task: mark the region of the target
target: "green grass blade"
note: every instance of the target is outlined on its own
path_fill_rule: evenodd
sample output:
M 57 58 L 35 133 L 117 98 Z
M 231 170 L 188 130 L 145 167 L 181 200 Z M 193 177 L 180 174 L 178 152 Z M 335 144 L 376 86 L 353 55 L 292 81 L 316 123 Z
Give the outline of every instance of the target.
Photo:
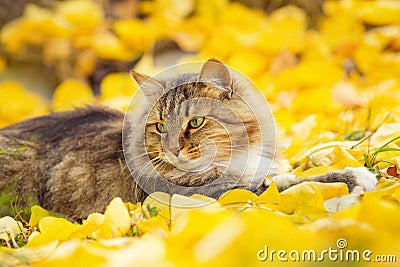
M 2 149 L 4 150 L 0 150 L 0 155 L 3 154 L 5 154 L 11 152 L 11 150 L 7 149 Z
M 363 154 L 365 162 L 366 167 L 370 169 L 374 169 L 373 168 L 367 154 Z
M 394 138 L 389 141 L 382 146 L 381 145 L 380 149 L 385 147 L 391 143 L 392 143 L 397 140 L 400 139 L 400 136 L 398 136 Z
M 380 148 L 380 149 L 376 151 L 373 153 L 372 154 L 372 155 L 376 155 L 383 152 L 396 151 L 400 151 L 400 148 Z

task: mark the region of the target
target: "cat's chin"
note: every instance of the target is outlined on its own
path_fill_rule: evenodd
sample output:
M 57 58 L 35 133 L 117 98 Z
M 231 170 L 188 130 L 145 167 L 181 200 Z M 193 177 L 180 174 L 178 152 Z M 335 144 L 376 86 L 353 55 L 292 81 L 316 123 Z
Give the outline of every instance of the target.
M 200 172 L 196 171 L 191 172 L 183 171 L 177 169 L 173 170 L 162 176 L 165 179 L 174 184 L 179 186 L 190 187 L 198 187 L 206 185 L 211 183 L 219 178 L 224 173 L 218 167 L 214 166 L 210 166 Z
M 212 157 L 202 157 L 195 159 L 189 159 L 184 156 L 180 153 L 178 157 L 172 155 L 168 155 L 168 153 L 167 152 L 165 161 L 172 165 L 178 170 L 180 170 L 183 174 L 190 173 L 195 173 L 199 174 L 204 173 L 216 167 L 213 162 L 214 158 Z

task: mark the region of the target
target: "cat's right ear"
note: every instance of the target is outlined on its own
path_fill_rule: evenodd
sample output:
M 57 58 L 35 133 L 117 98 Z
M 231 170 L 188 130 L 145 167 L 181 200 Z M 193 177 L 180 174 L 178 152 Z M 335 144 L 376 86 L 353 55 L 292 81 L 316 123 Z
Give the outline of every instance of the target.
M 232 82 L 229 70 L 228 69 L 224 63 L 214 58 L 207 60 L 203 66 L 198 79 L 200 81 L 210 82 L 227 89 L 231 90 L 231 84 Z
M 164 92 L 164 88 L 159 82 L 152 78 L 148 76 L 132 70 L 131 73 L 132 76 L 144 94 L 149 103 L 153 103 L 153 104 L 162 96 Z

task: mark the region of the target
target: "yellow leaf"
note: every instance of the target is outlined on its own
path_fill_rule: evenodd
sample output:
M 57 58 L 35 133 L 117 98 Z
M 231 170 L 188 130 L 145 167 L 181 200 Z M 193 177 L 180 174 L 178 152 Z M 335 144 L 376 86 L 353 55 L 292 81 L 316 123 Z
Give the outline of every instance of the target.
M 282 211 L 286 213 L 291 213 L 300 208 L 305 207 L 311 207 L 317 210 L 325 211 L 324 200 L 334 197 L 343 195 L 348 194 L 348 190 L 346 185 L 342 183 L 329 183 L 307 182 L 302 183 L 294 186 L 286 190 L 280 194 L 281 198 L 280 206 L 279 206 Z
M 104 222 L 101 227 L 99 231 L 92 234 L 97 238 L 112 238 L 124 236 L 128 232 L 131 227 L 131 222 L 129 213 L 121 198 L 118 197 L 113 199 L 109 205 L 108 205 L 104 214 Z
M 316 182 L 311 185 L 321 192 L 324 200 L 326 200 L 335 197 L 349 194 L 347 185 L 343 183 L 320 183 Z
M 85 236 L 94 237 L 92 234 L 100 229 L 104 222 L 104 215 L 99 213 L 91 213 L 93 214 L 89 214 L 88 219 L 83 221 L 82 232 Z
M 42 235 L 47 237 L 47 241 L 60 240 L 65 240 L 69 239 L 71 235 L 80 229 L 81 227 L 80 225 L 74 224 L 66 220 L 67 219 L 52 217 L 43 217 L 39 222 L 39 228 L 41 232 Z
M 400 189 L 396 190 L 393 194 L 393 196 L 397 201 L 399 204 L 400 202 Z
M 134 204 L 130 202 L 125 202 L 124 204 L 128 211 L 132 213 L 132 212 L 136 212 L 141 210 L 141 203 L 139 202 L 135 204 Z
M 194 248 L 194 257 L 201 263 L 205 263 L 216 258 L 232 243 L 243 233 L 245 229 L 245 225 L 241 219 L 237 218 L 227 218 L 208 233 L 197 242 Z
M 169 229 L 168 225 L 166 220 L 160 216 L 156 216 L 149 219 L 141 220 L 137 221 L 136 224 L 141 234 L 148 233 L 150 233 L 156 236 L 163 237 L 165 237 Z
M 138 88 L 137 84 L 133 80 L 132 76 L 128 73 L 118 72 L 120 73 L 111 73 L 105 76 L 101 82 L 100 87 L 100 91 L 101 95 L 100 97 L 101 103 L 107 106 L 124 111 L 127 109 L 133 96 Z
M 174 209 L 174 211 L 178 209 L 194 208 L 199 207 L 210 206 L 210 205 L 214 206 L 218 206 L 220 205 L 216 204 L 216 200 L 212 198 L 204 196 L 205 197 L 199 197 L 193 196 L 189 197 L 177 194 L 173 194 L 171 201 L 172 206 Z
M 95 35 L 92 42 L 92 46 L 94 50 L 97 54 L 99 58 L 110 60 L 115 60 L 130 61 L 140 56 L 139 52 L 128 49 L 124 45 L 113 33 L 109 32 L 100 32 Z
M 332 218 L 339 219 L 352 219 L 356 220 L 358 217 L 360 210 L 360 204 L 356 204 L 356 205 L 351 206 L 348 208 L 337 212 L 332 215 Z
M 162 192 L 154 192 L 147 197 L 143 203 L 143 210 L 146 218 L 149 218 L 154 215 L 150 215 L 150 209 L 156 209 L 158 217 L 162 218 L 166 223 L 175 222 L 180 219 L 180 216 L 186 214 L 188 209 L 199 208 L 205 207 L 209 209 L 214 209 L 219 207 L 219 206 L 215 199 L 204 196 L 194 195 L 190 197 L 182 196 L 184 195 L 175 194 L 171 196 L 169 194 Z
M 280 200 L 280 195 L 276 185 L 276 183 L 274 180 L 269 186 L 260 196 L 256 198 L 253 202 L 257 204 L 269 204 L 268 207 L 274 206 L 279 204 Z
M 104 77 L 100 85 L 100 89 L 101 95 L 100 99 L 102 103 L 113 108 L 124 110 L 128 107 L 130 102 L 138 87 L 129 73 L 110 73 Z
M 331 166 L 318 166 L 320 167 L 311 168 L 305 171 L 297 173 L 296 176 L 299 178 L 308 178 L 310 177 L 322 175 L 330 171 L 341 170 L 347 167 L 360 167 L 364 166 L 358 161 L 353 159 L 345 159 L 340 161 L 336 164 Z
M 364 27 L 361 21 L 357 18 L 351 14 L 343 12 L 341 13 L 337 13 L 333 15 L 322 21 L 321 29 L 320 33 L 325 42 L 331 49 L 335 49 L 339 53 L 343 55 L 347 55 L 353 51 L 361 41 L 363 36 L 364 31 Z
M 129 73 L 111 73 L 106 75 L 101 82 L 100 86 L 101 98 L 103 100 L 112 98 L 116 96 L 123 96 L 132 97 L 137 89 L 137 85 L 134 81 L 132 77 Z
M 103 22 L 104 18 L 103 10 L 100 5 L 92 1 L 80 1 L 74 0 L 76 1 L 57 2 L 56 10 L 56 14 L 68 20 L 73 26 L 75 31 L 80 32 L 86 33 L 95 30 Z
M 146 214 L 148 214 L 148 209 L 151 208 L 156 208 L 159 214 L 168 220 L 171 220 L 172 206 L 172 196 L 166 193 L 162 192 L 155 192 L 151 194 L 144 200 L 142 207 Z M 147 215 L 148 217 L 151 215 Z
M 399 136 L 400 136 L 400 123 L 396 122 L 397 123 L 386 123 L 380 126 L 371 138 L 370 143 L 378 147 L 382 146 L 391 140 Z M 400 140 L 396 140 L 398 141 L 394 143 L 396 143 L 400 144 Z
M 48 111 L 48 103 L 41 97 L 24 89 L 20 83 L 13 81 L 4 81 L 0 83 L 0 98 L 3 103 L 7 103 L 7 105 L 1 105 L 0 110 L 0 128 L 7 125 L 26 119 L 36 116 L 45 115 Z
M 94 101 L 94 96 L 92 91 L 90 87 L 85 83 L 78 80 L 70 79 L 68 80 L 64 80 L 55 90 L 53 96 L 52 107 L 54 111 L 62 111 L 71 109 L 93 103 Z
M 109 253 L 112 253 L 112 251 L 103 249 L 99 251 L 93 251 L 90 244 L 86 245 L 79 240 L 76 239 L 61 243 L 58 247 L 57 246 L 54 250 L 48 257 L 41 261 L 35 263 L 35 266 L 44 267 L 49 267 L 58 266 L 62 267 L 73 266 L 99 266 L 104 265 L 107 261 L 107 257 Z
M 301 178 L 306 178 L 316 176 L 318 176 L 326 173 L 329 172 L 330 168 L 329 166 L 319 166 L 317 167 L 308 169 L 308 170 L 301 172 L 296 174 L 296 177 Z
M 58 241 L 53 241 L 39 246 L 31 246 L 30 243 L 19 249 L 20 254 L 19 252 L 17 255 L 13 255 L 21 259 L 25 259 L 25 263 L 27 258 L 29 261 L 32 265 L 39 266 L 43 266 L 50 255 L 52 255 L 57 248 L 60 242 Z
M 347 167 L 351 167 L 355 168 L 359 167 L 363 167 L 363 164 L 356 160 L 349 158 L 341 160 L 336 164 L 330 167 L 330 170 L 341 170 Z
M 360 211 L 358 219 L 363 222 L 368 223 L 378 229 L 385 229 L 385 231 L 390 231 L 393 233 L 398 233 L 400 230 L 400 206 L 396 203 L 390 202 L 383 199 L 370 194 L 371 195 L 365 195 L 361 203 L 360 207 Z M 374 210 L 376 212 L 370 212 Z
M 29 222 L 29 226 L 34 226 L 38 224 L 41 219 L 50 215 L 50 214 L 48 211 L 37 205 L 35 205 L 31 207 L 31 216 Z
M 153 24 L 140 19 L 133 19 L 118 20 L 113 23 L 112 27 L 114 31 L 121 40 L 127 47 L 136 51 L 148 51 L 155 40 L 158 34 L 159 29 Z M 133 31 L 136 34 L 132 34 Z
M 389 186 L 382 187 L 382 185 L 378 188 L 373 191 L 364 193 L 364 197 L 367 198 L 371 197 L 382 198 L 390 200 L 394 200 L 395 199 L 395 195 L 394 195 L 399 189 L 400 191 L 400 183 L 397 182 Z
M 249 201 L 253 201 L 259 197 L 254 193 L 250 191 L 243 189 L 234 189 L 225 193 L 218 199 L 218 203 L 222 206 L 232 205 L 233 206 L 239 206 L 247 204 Z
M 245 74 L 251 76 L 257 75 L 261 73 L 266 71 L 267 67 L 267 65 L 266 58 L 262 57 L 256 52 L 252 50 L 239 50 L 231 56 L 227 63 L 228 65 L 241 71 Z
M 384 177 L 380 178 L 377 184 L 376 190 L 379 191 L 381 189 L 383 189 L 391 186 L 397 183 L 396 182 L 396 181 L 391 179 L 383 178 Z
M 216 199 L 206 196 L 198 194 L 195 194 L 189 197 L 194 199 L 201 200 L 211 203 L 217 202 L 216 201 Z
M 50 217 L 43 217 L 39 222 L 40 234 L 36 236 L 29 241 L 28 245 L 34 247 L 49 243 L 57 240 L 61 241 L 68 240 L 72 238 L 74 234 L 80 231 L 82 227 L 81 225 L 74 224 L 62 218 Z
M 360 5 L 356 5 L 355 8 L 358 14 L 360 14 L 360 18 L 368 24 L 377 25 L 396 24 L 400 24 L 400 3 L 396 1 L 359 1 Z
M 283 49 L 287 49 L 294 54 L 301 53 L 305 46 L 306 16 L 305 12 L 301 9 L 290 5 L 278 9 L 273 12 L 272 13 L 268 24 L 263 21 L 260 28 L 260 36 L 256 43 L 258 49 L 260 49 L 268 54 L 275 54 L 280 53 Z M 242 21 L 239 18 L 238 21 Z

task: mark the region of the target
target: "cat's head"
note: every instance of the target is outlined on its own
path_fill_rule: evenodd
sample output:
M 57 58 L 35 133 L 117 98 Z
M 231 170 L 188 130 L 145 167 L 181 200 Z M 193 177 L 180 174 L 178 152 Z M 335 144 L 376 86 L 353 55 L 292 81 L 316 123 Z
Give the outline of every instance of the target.
M 247 94 L 251 93 L 249 88 L 237 81 L 230 70 L 221 62 L 215 59 L 211 59 L 205 63 L 199 73 L 192 73 L 157 79 L 136 72 L 132 72 L 133 77 L 139 85 L 147 100 L 147 104 L 142 121 L 144 129 L 141 139 L 145 152 L 137 147 L 131 146 L 134 157 L 144 156 L 147 160 L 147 168 L 151 167 L 165 179 L 176 185 L 188 187 L 197 187 L 214 182 L 224 175 L 226 179 L 237 179 L 238 187 L 248 187 L 250 183 L 259 184 L 262 180 L 254 181 L 255 172 L 260 172 L 259 164 L 263 157 L 268 157 L 272 163 L 272 156 L 265 151 L 263 141 L 263 134 L 259 119 L 249 104 L 243 97 L 243 91 Z M 134 176 L 149 174 L 149 171 L 139 171 Z M 134 123 L 138 125 L 140 117 L 136 116 Z M 135 168 L 140 168 L 134 161 Z M 141 133 L 135 131 L 132 135 Z M 134 146 L 140 146 L 137 141 Z

